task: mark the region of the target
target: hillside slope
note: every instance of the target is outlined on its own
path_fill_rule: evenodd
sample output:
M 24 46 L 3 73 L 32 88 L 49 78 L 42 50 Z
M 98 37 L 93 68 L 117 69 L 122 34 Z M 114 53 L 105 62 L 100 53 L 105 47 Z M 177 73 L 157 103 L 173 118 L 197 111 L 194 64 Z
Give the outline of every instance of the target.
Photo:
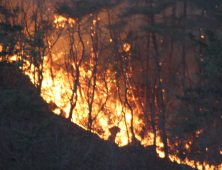
M 0 169 L 5 170 L 19 170 L 17 169 L 26 170 L 82 170 L 144 170 L 161 169 L 178 170 L 182 169 L 185 170 L 193 169 L 185 165 L 179 165 L 175 163 L 164 163 L 162 159 L 156 158 L 151 154 L 152 147 L 148 147 L 144 148 L 143 146 L 137 147 L 127 146 L 120 148 L 116 145 L 100 139 L 97 135 L 87 133 L 85 130 L 61 116 L 55 114 L 49 111 L 48 105 L 40 96 L 36 95 L 35 90 L 28 77 L 23 75 L 17 75 L 13 65 L 4 63 L 0 63 L 0 68 Z

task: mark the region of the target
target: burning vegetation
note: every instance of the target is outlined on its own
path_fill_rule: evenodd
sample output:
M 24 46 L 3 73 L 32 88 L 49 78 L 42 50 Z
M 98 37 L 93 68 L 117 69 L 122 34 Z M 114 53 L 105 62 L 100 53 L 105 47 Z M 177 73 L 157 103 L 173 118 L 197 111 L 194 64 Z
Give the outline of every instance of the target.
M 2 79 L 0 83 L 1 91 L 5 91 L 8 83 L 12 89 L 16 85 L 17 78 L 7 79 L 15 74 L 26 75 L 30 78 L 35 90 L 49 105 L 49 109 L 55 113 L 64 117 L 86 130 L 90 134 L 96 134 L 101 138 L 122 147 L 127 145 L 139 148 L 143 146 L 152 146 L 153 156 L 163 157 L 165 161 L 175 161 L 180 164 L 185 164 L 197 169 L 222 169 L 222 147 L 221 143 L 222 121 L 221 92 L 222 78 L 222 46 L 220 42 L 221 7 L 221 3 L 214 1 L 204 5 L 195 0 L 191 2 L 185 0 L 181 2 L 173 1 L 130 1 L 112 0 L 108 1 L 100 0 L 72 0 L 65 2 L 55 2 L 36 0 L 25 2 L 17 0 L 16 5 L 1 0 L 1 21 L 0 26 L 1 42 L 0 59 L 1 63 L 9 63 L 13 66 L 3 64 L 1 73 Z M 207 27 L 206 22 L 214 23 L 216 28 Z M 198 15 L 198 24 L 192 24 Z M 193 14 L 187 16 L 187 11 Z

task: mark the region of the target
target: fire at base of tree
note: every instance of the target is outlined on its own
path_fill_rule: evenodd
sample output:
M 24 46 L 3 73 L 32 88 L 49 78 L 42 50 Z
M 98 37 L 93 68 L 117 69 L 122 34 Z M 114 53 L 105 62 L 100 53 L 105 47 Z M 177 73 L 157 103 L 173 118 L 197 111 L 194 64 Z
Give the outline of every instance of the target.
M 54 0 L 32 0 L 28 2 L 20 0 L 0 0 L 0 91 L 2 95 L 0 104 L 2 135 L 4 139 L 1 148 L 9 158 L 14 160 L 13 168 L 27 169 L 42 161 L 34 158 L 39 148 L 47 148 L 49 139 L 53 146 L 48 152 L 58 148 L 59 132 L 64 133 L 64 151 L 58 150 L 47 158 L 47 163 L 57 159 L 57 166 L 53 163 L 51 169 L 71 169 L 76 166 L 83 169 L 85 165 L 91 169 L 119 169 L 124 163 L 126 158 L 117 160 L 121 150 L 131 155 L 127 159 L 135 160 L 136 164 L 130 164 L 123 169 L 151 168 L 158 169 L 158 162 L 163 160 L 161 167 L 165 166 L 170 170 L 175 161 L 185 168 L 208 169 L 222 169 L 222 136 L 222 110 L 221 105 L 222 65 L 221 24 L 222 14 L 221 7 L 222 3 L 215 0 L 203 3 L 198 0 L 187 1 L 165 0 L 154 1 L 112 0 L 108 1 L 100 0 L 69 0 L 62 2 Z M 37 121 L 31 126 L 24 122 L 18 123 L 20 119 L 30 120 L 33 111 L 32 107 L 38 110 L 33 119 L 40 120 L 42 116 L 47 117 L 49 110 L 60 116 L 54 116 L 65 122 L 53 127 L 48 119 L 43 123 Z M 76 146 L 83 148 L 84 152 L 78 151 L 82 156 L 80 160 L 72 163 L 70 153 L 74 153 L 70 142 L 74 140 Z M 96 145 L 94 140 L 103 141 L 106 149 L 110 147 L 106 153 Z M 103 164 L 94 165 L 100 153 L 105 155 Z M 20 108 L 25 108 L 25 112 L 19 110 L 19 115 L 15 114 L 13 121 L 9 117 Z M 40 102 L 39 111 L 31 102 Z M 0 165 L 11 168 L 5 159 Z M 146 156 L 153 162 L 144 165 Z M 25 91 L 21 91 L 21 87 L 27 87 L 28 98 Z M 23 75 L 28 76 L 32 83 L 27 78 L 21 83 Z M 44 131 L 49 125 L 52 132 Z M 37 99 L 33 96 L 41 96 L 43 100 Z M 82 129 L 77 134 L 74 129 Z M 44 102 L 48 103 L 47 109 Z M 8 130 L 10 135 L 5 135 Z M 90 140 L 94 141 L 90 146 Z

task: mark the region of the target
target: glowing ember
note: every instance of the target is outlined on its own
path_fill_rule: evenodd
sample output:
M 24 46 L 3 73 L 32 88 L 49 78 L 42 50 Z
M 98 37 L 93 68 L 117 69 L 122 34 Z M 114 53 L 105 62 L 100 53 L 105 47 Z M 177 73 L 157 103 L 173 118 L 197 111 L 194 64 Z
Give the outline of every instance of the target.
M 57 24 L 57 28 L 61 27 L 65 27 L 66 22 L 68 22 L 72 27 L 73 25 L 75 22 L 76 21 L 70 18 L 68 19 L 64 17 L 55 15 L 55 18 L 54 23 Z
M 127 52 L 130 50 L 131 46 L 131 45 L 126 43 L 122 46 L 124 47 L 124 51 Z

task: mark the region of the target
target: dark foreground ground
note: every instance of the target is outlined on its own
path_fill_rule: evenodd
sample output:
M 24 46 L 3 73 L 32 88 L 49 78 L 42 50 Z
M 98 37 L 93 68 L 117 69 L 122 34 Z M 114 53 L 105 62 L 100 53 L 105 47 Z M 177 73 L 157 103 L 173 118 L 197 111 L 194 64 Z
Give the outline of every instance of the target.
M 114 144 L 99 138 L 97 135 L 88 133 L 83 129 L 63 117 L 50 112 L 48 104 L 39 96 L 35 94 L 35 89 L 26 76 L 20 75 L 22 76 L 15 75 L 13 69 L 9 66 L 1 66 L 0 69 L 0 169 L 3 170 L 155 170 L 188 170 L 193 169 L 188 166 L 170 162 L 167 163 L 162 159 L 155 156 L 152 151 L 152 147 L 134 146 L 126 146 L 121 148 Z

